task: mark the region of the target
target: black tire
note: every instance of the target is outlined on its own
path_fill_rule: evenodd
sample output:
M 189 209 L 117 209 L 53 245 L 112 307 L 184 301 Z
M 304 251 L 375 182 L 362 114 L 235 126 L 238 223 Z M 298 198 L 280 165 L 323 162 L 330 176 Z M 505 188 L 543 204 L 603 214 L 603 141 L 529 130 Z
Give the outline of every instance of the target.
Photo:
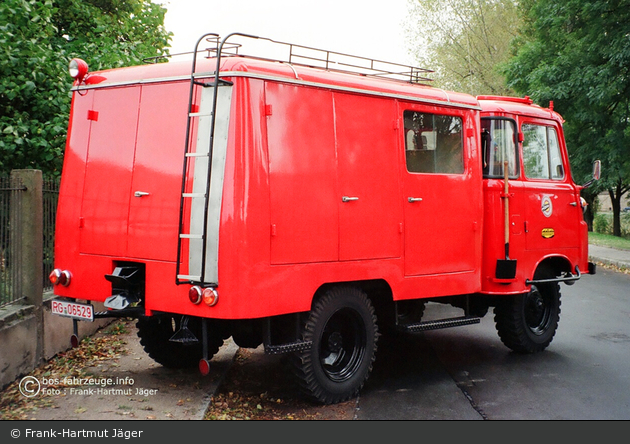
M 509 348 L 516 352 L 523 353 L 535 353 L 544 350 L 551 342 L 557 330 L 560 314 L 560 292 L 558 283 L 548 283 L 544 284 L 532 284 L 528 293 L 511 297 L 507 300 L 502 302 L 495 307 L 495 320 L 497 331 L 502 342 Z
M 138 337 L 146 353 L 155 361 L 165 367 L 175 369 L 196 368 L 203 356 L 202 349 L 202 331 L 200 318 L 189 317 L 188 327 L 200 342 L 189 344 L 169 341 L 171 337 L 179 330 L 183 318 L 180 314 L 171 316 L 145 317 L 139 319 L 136 325 Z M 210 326 L 208 332 L 208 360 L 217 352 L 223 343 L 223 337 L 219 334 L 215 334 Z
M 424 314 L 425 308 L 425 301 L 421 300 L 406 300 L 397 302 L 397 321 L 399 325 L 404 325 L 416 323 L 420 322 Z
M 331 404 L 341 402 L 357 396 L 371 372 L 377 349 L 378 333 L 377 320 L 373 306 L 364 292 L 354 287 L 336 287 L 329 290 L 315 302 L 304 327 L 302 336 L 304 341 L 312 341 L 312 346 L 310 350 L 294 353 L 294 368 L 302 392 L 311 399 L 324 404 Z

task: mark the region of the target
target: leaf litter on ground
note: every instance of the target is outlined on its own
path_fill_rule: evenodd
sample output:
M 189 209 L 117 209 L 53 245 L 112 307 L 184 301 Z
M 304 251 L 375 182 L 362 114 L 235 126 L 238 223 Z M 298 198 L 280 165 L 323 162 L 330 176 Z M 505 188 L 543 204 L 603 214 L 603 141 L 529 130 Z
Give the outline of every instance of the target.
M 22 379 L 27 376 L 35 377 L 39 382 L 45 379 L 58 381 L 54 388 L 65 386 L 63 381 L 67 378 L 83 378 L 95 376 L 88 369 L 103 361 L 114 361 L 121 356 L 126 353 L 126 342 L 121 336 L 127 332 L 130 320 L 126 319 L 119 319 L 100 330 L 100 334 L 82 339 L 77 347 L 58 353 L 48 361 L 28 374 L 22 375 L 13 382 L 7 385 L 0 393 L 0 420 L 24 420 L 29 419 L 29 413 L 41 408 L 55 408 L 52 398 L 44 394 L 40 394 L 32 398 L 26 397 L 20 392 L 19 384 Z M 42 384 L 41 389 L 48 389 L 46 385 Z

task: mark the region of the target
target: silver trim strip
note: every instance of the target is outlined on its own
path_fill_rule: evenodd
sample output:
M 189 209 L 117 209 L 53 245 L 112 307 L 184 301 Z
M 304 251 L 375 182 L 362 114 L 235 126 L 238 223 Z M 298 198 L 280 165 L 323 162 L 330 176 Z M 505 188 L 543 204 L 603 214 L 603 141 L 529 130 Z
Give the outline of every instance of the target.
M 473 106 L 450 101 L 449 95 L 444 90 L 433 88 L 434 90 L 442 92 L 445 96 L 447 100 L 443 101 L 434 99 L 424 98 L 402 94 L 376 91 L 360 88 L 336 86 L 332 84 L 291 79 L 287 78 L 255 73 L 226 71 L 227 72 L 221 72 L 220 77 L 246 77 L 264 80 L 276 81 L 285 83 L 324 88 L 336 91 L 349 92 L 357 93 L 381 97 L 393 98 L 410 101 L 418 102 L 476 110 L 481 110 L 481 106 Z
M 404 100 L 408 101 L 475 110 L 481 110 L 480 106 L 469 105 L 450 101 L 450 97 L 447 92 L 441 89 L 431 87 L 433 90 L 442 92 L 445 96 L 445 100 L 440 100 L 420 97 L 404 94 L 375 91 L 361 88 L 347 87 L 338 86 L 328 83 L 314 82 L 263 74 L 254 73 L 242 71 L 221 71 L 219 77 L 242 77 L 293 84 L 324 88 L 336 91 L 357 93 L 374 96 Z M 83 91 L 89 89 L 94 89 L 110 87 L 118 87 L 141 84 L 148 84 L 186 80 L 190 80 L 190 76 L 175 76 L 170 77 L 151 79 L 142 79 L 133 81 L 117 82 L 86 86 L 72 87 L 70 91 Z M 196 73 L 194 79 L 209 78 L 214 78 L 214 72 Z
M 97 89 L 114 87 L 118 87 L 142 84 L 148 84 L 169 82 L 186 80 L 190 80 L 190 75 L 185 75 L 181 76 L 177 76 L 149 79 L 141 79 L 118 82 L 109 82 L 101 83 L 93 85 L 83 85 L 75 86 L 71 87 L 70 91 L 82 91 L 92 89 Z

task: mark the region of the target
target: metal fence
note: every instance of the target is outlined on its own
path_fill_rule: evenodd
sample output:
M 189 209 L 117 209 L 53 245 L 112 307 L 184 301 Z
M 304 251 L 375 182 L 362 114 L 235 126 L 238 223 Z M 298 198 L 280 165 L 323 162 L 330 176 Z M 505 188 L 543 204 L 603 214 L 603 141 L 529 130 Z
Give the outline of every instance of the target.
M 22 280 L 22 261 L 20 243 L 23 236 L 21 229 L 22 224 L 21 217 L 22 196 L 26 189 L 19 178 L 6 175 L 0 175 L 0 307 L 21 301 L 23 297 Z M 43 214 L 43 259 L 44 291 L 49 290 L 50 286 L 47 277 L 53 268 L 54 258 L 54 236 L 59 182 L 59 178 L 44 178 L 42 186 Z
M 0 176 L 0 307 L 20 300 L 22 294 L 20 274 L 21 258 L 20 250 L 16 241 L 20 237 L 19 228 L 21 224 L 20 218 L 21 194 L 25 189 L 19 178 L 13 178 L 6 176 Z
M 60 179 L 57 177 L 44 177 L 42 189 L 43 199 L 43 287 L 44 291 L 52 291 L 52 285 L 48 278 L 54 267 L 54 248 L 56 215 L 59 192 L 59 187 Z

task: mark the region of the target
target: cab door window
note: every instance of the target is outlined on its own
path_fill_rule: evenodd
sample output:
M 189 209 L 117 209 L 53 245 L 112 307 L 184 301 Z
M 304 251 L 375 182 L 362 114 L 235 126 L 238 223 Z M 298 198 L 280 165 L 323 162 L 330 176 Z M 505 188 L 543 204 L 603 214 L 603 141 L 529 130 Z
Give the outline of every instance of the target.
M 565 176 L 560 149 L 558 136 L 555 128 L 533 124 L 522 124 L 523 140 L 523 159 L 525 174 L 527 178 L 532 179 L 563 180 Z
M 481 121 L 483 153 L 483 169 L 484 177 L 489 178 L 500 178 L 504 177 L 504 165 L 507 160 L 508 163 L 508 172 L 510 178 L 517 178 L 519 174 L 516 138 L 516 122 L 510 119 L 500 118 L 483 118 Z

